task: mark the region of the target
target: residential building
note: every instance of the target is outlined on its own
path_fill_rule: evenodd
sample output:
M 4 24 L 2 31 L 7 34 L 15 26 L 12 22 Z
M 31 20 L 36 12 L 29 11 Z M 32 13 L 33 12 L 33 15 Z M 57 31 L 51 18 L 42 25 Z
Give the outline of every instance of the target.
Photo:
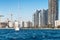
M 55 20 L 58 20 L 58 0 L 48 0 L 48 5 L 49 3 L 48 8 L 48 25 L 51 25 L 51 27 L 55 27 Z
M 36 11 L 33 16 L 34 16 L 34 26 L 35 28 L 39 26 L 39 12 L 41 11 L 36 10 Z
M 39 27 L 43 28 L 44 26 L 44 29 L 48 22 L 48 10 L 42 9 L 44 10 L 40 10 L 39 17 Z

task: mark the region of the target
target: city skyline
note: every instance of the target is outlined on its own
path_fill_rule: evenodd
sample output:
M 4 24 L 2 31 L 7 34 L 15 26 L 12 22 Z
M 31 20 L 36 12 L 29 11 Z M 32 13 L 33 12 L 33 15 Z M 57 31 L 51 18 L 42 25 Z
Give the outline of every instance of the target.
M 48 9 L 48 0 L 0 0 L 0 16 L 1 14 L 4 15 L 4 18 L 7 18 L 8 17 L 9 18 L 10 17 L 10 13 L 12 13 L 13 14 L 13 17 L 15 19 L 18 18 L 18 15 L 19 17 L 22 17 L 22 20 L 25 20 L 26 21 L 28 20 L 29 21 L 29 20 L 32 21 L 32 16 L 36 10 L 40 10 L 40 9 Z M 59 1 L 59 6 L 60 6 L 60 1 Z M 59 20 L 60 20 L 60 16 L 59 16 Z M 60 15 L 60 12 L 59 12 L 59 15 Z M 19 7 L 18 7 L 19 6 Z M 59 8 L 60 9 L 60 8 Z M 9 17 L 8 16 L 9 16 Z

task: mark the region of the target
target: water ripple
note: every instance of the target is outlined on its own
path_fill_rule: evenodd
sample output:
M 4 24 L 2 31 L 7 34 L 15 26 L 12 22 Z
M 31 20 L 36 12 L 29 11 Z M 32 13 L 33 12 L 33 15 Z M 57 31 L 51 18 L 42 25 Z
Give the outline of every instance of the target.
M 0 40 L 60 40 L 60 30 L 49 30 L 45 29 L 47 30 L 42 29 L 38 30 L 37 28 L 37 30 L 33 29 L 21 29 L 20 31 L 16 31 L 12 29 L 13 30 L 8 29 L 10 30 L 5 29 L 1 30 L 0 28 Z

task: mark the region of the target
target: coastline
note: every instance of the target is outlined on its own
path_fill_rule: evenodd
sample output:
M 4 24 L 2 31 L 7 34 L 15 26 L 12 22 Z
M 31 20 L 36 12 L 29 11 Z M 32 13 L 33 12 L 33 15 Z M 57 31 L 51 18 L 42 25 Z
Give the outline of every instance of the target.
M 60 30 L 60 28 L 19 28 L 20 29 L 33 29 L 37 30 L 38 29 L 38 30 L 42 29 L 51 30 Z M 14 28 L 0 28 L 1 29 L 16 29 Z
M 20 28 L 23 29 L 50 29 L 53 30 L 51 29 L 55 30 L 59 29 L 60 31 L 60 28 Z
M 15 29 L 13 28 L 0 28 L 1 29 Z

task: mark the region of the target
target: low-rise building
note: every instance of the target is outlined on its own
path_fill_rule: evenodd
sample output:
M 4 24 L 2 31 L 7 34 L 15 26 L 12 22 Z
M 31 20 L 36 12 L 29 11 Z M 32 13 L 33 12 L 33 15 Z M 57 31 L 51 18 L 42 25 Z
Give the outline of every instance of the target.
M 23 20 L 22 24 L 22 28 L 27 28 L 27 22 L 24 22 Z
M 55 28 L 60 28 L 60 20 L 56 20 L 55 23 Z
M 11 21 L 8 22 L 8 27 L 11 28 L 13 28 L 13 22 Z
M 27 23 L 27 27 L 30 28 L 32 27 L 32 22 L 28 21 Z
M 6 28 L 7 24 L 7 22 L 0 22 L 0 28 Z

